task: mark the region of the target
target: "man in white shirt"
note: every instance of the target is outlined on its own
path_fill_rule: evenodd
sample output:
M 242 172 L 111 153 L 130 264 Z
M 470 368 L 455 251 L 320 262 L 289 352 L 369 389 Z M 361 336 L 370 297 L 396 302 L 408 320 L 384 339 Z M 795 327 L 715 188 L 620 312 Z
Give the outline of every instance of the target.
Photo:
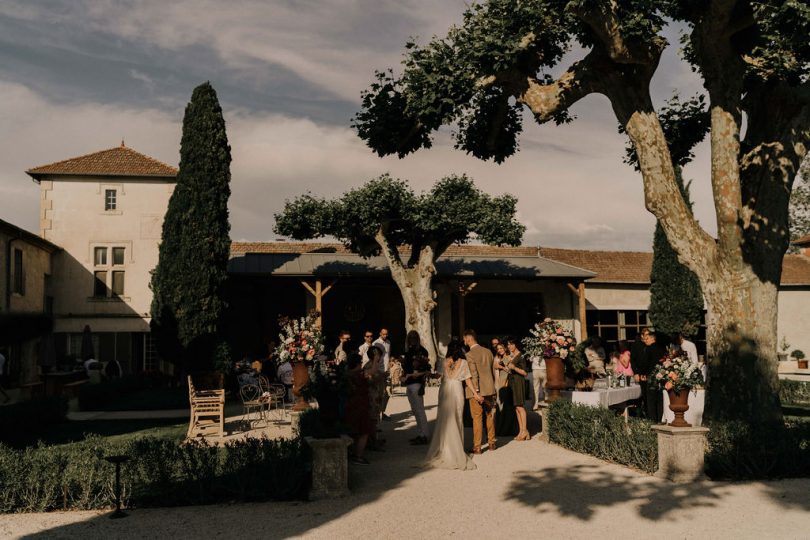
M 546 379 L 546 367 L 545 360 L 541 355 L 531 357 L 531 372 L 530 372 L 534 394 L 534 403 L 533 410 L 539 410 L 540 401 L 545 398 L 544 391 L 544 386 Z
M 362 365 L 364 368 L 369 361 L 368 353 L 368 349 L 372 346 L 373 337 L 373 333 L 370 331 L 366 331 L 364 334 L 364 342 L 359 346 L 358 351 L 362 358 Z
M 696 346 L 693 342 L 686 339 L 683 334 L 678 334 L 678 342 L 680 349 L 686 353 L 691 363 L 697 365 L 699 362 Z
M 385 413 L 390 396 L 389 391 L 389 385 L 387 381 L 390 376 L 390 359 L 391 343 L 388 337 L 388 332 L 387 328 L 380 328 L 379 337 L 371 344 L 383 349 L 383 355 L 380 366 L 385 375 L 384 381 L 385 383 L 385 388 L 383 389 L 381 409 L 383 420 L 387 420 L 390 418 Z

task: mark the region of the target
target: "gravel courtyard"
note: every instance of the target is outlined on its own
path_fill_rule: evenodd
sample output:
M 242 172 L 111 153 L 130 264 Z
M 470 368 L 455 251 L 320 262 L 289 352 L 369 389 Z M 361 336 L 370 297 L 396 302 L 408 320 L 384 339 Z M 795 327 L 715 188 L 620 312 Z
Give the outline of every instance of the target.
M 422 469 L 418 466 L 426 447 L 411 447 L 406 443 L 414 430 L 406 399 L 401 393 L 390 401 L 391 422 L 382 423 L 389 445 L 386 453 L 370 453 L 371 466 L 352 468 L 352 496 L 341 500 L 306 503 L 263 503 L 132 510 L 126 519 L 109 520 L 106 512 L 76 512 L 0 516 L 0 538 L 293 538 L 442 538 L 447 536 L 493 538 L 643 538 L 658 537 L 687 538 L 810 538 L 810 479 L 776 482 L 728 483 L 707 482 L 680 486 L 534 440 L 523 442 L 502 441 L 499 450 L 475 457 L 479 469 L 467 472 Z M 437 390 L 432 387 L 425 398 L 430 421 L 435 417 Z

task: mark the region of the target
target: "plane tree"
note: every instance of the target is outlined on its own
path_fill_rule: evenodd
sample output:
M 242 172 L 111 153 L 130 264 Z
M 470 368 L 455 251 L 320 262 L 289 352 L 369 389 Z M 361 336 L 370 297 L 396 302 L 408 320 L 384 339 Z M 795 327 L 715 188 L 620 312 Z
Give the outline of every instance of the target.
M 501 162 L 516 152 L 524 114 L 538 123 L 572 121 L 571 106 L 593 93 L 606 96 L 622 130 L 628 135 L 638 160 L 646 206 L 657 218 L 680 261 L 697 275 L 706 301 L 708 354 L 711 360 L 710 409 L 714 414 L 777 422 L 782 418 L 777 394 L 776 353 L 777 294 L 783 257 L 789 243 L 788 203 L 795 177 L 810 140 L 810 6 L 798 0 L 489 0 L 467 7 L 462 23 L 423 45 L 406 43 L 402 73 L 380 72 L 362 99 L 362 108 L 353 121 L 359 135 L 378 155 L 405 155 L 431 146 L 433 133 L 444 125 L 456 125 L 455 146 L 479 158 Z M 655 108 L 649 87 L 667 43 L 663 33 L 667 24 L 684 25 L 683 58 L 701 76 L 707 100 L 707 121 L 705 129 L 680 130 Z M 691 213 L 676 180 L 674 149 L 680 151 L 708 135 L 711 147 L 710 179 L 717 225 L 716 237 L 703 229 Z M 582 50 L 581 57 L 568 66 L 559 66 L 566 52 Z M 679 119 L 688 122 L 691 113 L 687 107 Z

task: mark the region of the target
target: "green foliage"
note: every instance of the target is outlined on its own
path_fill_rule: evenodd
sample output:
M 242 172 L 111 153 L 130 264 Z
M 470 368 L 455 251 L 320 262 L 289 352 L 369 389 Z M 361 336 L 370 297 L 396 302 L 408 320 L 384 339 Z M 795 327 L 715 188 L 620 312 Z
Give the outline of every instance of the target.
M 743 480 L 810 476 L 810 422 L 799 422 L 782 426 L 767 424 L 755 425 L 745 421 L 729 421 L 727 422 L 713 422 L 709 425 L 708 450 L 705 459 L 707 474 L 713 479 Z
M 106 381 L 99 384 L 86 384 L 82 386 L 78 394 L 78 403 L 80 411 L 109 410 L 152 410 L 184 408 L 188 406 L 188 395 L 181 389 L 168 388 L 169 380 L 164 376 L 149 376 L 141 374 L 133 374 L 118 379 Z
M 67 399 L 60 397 L 47 398 L 16 403 L 0 407 L 0 434 L 6 434 L 29 429 L 33 426 L 50 425 L 65 421 L 68 408 Z
M 596 408 L 572 403 L 566 400 L 558 399 L 549 407 L 549 437 L 551 442 L 577 452 L 589 454 L 604 460 L 636 468 L 648 473 L 654 473 L 658 466 L 657 443 L 657 434 L 651 430 L 653 423 L 632 417 L 626 425 L 623 417 L 608 409 Z
M 657 223 L 654 236 L 653 251 L 653 260 L 651 272 L 650 303 L 648 315 L 657 330 L 670 335 L 681 333 L 688 337 L 696 334 L 701 321 L 703 308 L 703 297 L 699 281 L 696 275 L 679 261 L 660 223 Z M 679 166 L 676 170 L 676 179 L 681 190 L 682 195 L 691 209 L 692 204 L 689 195 L 689 187 L 684 185 L 681 175 L 681 170 Z
M 375 237 L 379 232 L 384 236 L 386 245 L 394 249 L 404 246 L 412 246 L 416 255 L 422 246 L 433 246 L 435 258 L 439 256 L 453 243 L 465 243 L 474 237 L 487 244 L 519 244 L 525 227 L 515 219 L 516 199 L 510 195 L 492 197 L 480 191 L 467 176 L 450 176 L 438 181 L 429 192 L 417 194 L 403 181 L 384 175 L 350 191 L 338 199 L 320 199 L 308 194 L 286 202 L 283 211 L 275 216 L 275 232 L 299 240 L 328 236 L 336 237 L 352 251 L 366 257 L 380 254 L 382 248 Z
M 120 454 L 129 455 L 131 460 L 122 466 L 122 497 L 125 505 L 152 506 L 167 506 L 238 501 L 303 499 L 306 495 L 311 457 L 300 439 L 290 440 L 248 439 L 228 442 L 224 447 L 212 446 L 202 441 L 179 445 L 174 441 L 150 437 L 120 442 L 94 436 L 75 444 L 59 446 L 43 446 L 16 451 L 0 444 L 0 513 L 108 508 L 114 503 L 114 466 L 103 460 L 105 456 Z
M 230 246 L 228 207 L 231 156 L 221 109 L 215 90 L 208 82 L 195 88 L 185 112 L 180 152 L 181 156 L 176 187 L 171 197 L 164 221 L 158 264 L 153 273 L 151 287 L 153 291 L 152 326 L 161 355 L 169 361 L 188 360 L 192 369 L 203 369 L 210 367 L 224 308 L 221 288 L 225 280 Z
M 810 235 L 810 159 L 806 159 L 802 165 L 800 170 L 800 174 L 796 177 L 790 197 L 789 216 L 791 240 L 797 240 L 805 236 Z M 797 247 L 793 247 L 792 251 L 796 252 L 799 251 Z
M 787 380 L 779 380 L 779 395 L 780 401 L 783 405 L 802 404 L 810 404 L 810 382 Z

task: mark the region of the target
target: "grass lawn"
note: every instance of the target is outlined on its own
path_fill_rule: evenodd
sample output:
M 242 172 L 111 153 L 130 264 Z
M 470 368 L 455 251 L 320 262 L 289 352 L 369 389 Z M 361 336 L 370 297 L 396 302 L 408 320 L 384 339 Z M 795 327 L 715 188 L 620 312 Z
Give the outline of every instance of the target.
M 11 433 L 3 433 L 0 437 L 0 442 L 15 448 L 21 448 L 36 445 L 38 441 L 51 445 L 65 444 L 83 440 L 87 434 L 95 434 L 107 437 L 112 441 L 118 441 L 136 437 L 149 436 L 172 439 L 180 441 L 184 438 L 188 425 L 186 420 L 171 418 L 165 419 L 108 420 L 67 421 L 23 432 Z

